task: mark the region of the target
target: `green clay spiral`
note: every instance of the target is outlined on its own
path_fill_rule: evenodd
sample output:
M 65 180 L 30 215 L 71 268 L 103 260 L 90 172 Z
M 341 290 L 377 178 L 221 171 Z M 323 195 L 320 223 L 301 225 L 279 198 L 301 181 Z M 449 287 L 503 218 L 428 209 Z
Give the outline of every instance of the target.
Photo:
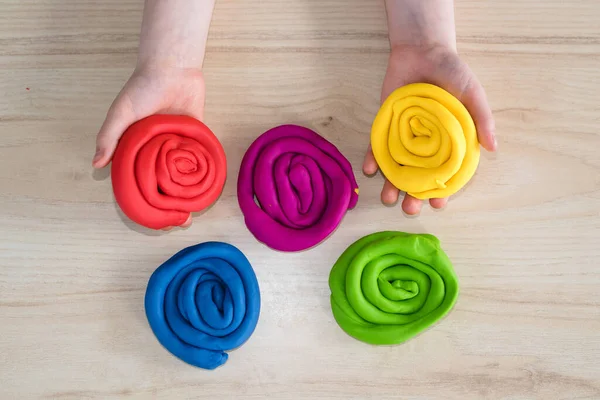
M 450 260 L 441 248 L 439 240 L 434 235 L 385 231 L 371 234 L 360 239 L 351 245 L 339 258 L 330 272 L 329 283 L 331 291 L 331 305 L 334 317 L 341 328 L 352 337 L 371 344 L 384 345 L 398 344 L 411 338 L 429 327 L 449 312 L 455 304 L 458 294 L 458 281 Z

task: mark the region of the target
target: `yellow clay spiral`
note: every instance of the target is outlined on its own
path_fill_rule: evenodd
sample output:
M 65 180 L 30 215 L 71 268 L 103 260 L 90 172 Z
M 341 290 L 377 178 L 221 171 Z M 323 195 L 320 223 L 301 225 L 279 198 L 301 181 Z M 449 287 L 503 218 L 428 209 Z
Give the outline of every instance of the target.
M 419 199 L 440 198 L 448 197 L 462 188 L 473 176 L 479 163 L 480 151 L 474 122 L 464 105 L 456 98 L 441 88 L 430 84 L 417 83 L 398 88 L 385 100 L 372 125 L 371 138 L 372 151 L 383 174 L 397 188 Z

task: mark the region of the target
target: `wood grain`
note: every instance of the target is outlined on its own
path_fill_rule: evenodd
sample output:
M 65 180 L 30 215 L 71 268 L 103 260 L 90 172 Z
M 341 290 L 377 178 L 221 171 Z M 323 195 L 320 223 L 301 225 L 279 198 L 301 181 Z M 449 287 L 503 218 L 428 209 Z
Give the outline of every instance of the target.
M 381 177 L 367 178 L 359 172 L 370 126 L 377 107 L 388 51 L 383 3 L 358 0 L 309 0 L 217 1 L 206 58 L 207 99 L 206 122 L 219 134 L 229 157 L 229 177 L 222 199 L 189 229 L 156 234 L 134 226 L 121 215 L 113 201 L 108 171 L 93 172 L 90 163 L 96 133 L 107 108 L 135 64 L 142 0 L 0 0 L 0 399 L 392 399 L 600 399 L 600 152 L 600 71 L 600 5 L 597 1 L 477 0 L 456 0 L 459 49 L 486 87 L 497 121 L 501 152 L 483 157 L 476 179 L 440 213 L 426 207 L 418 218 L 406 218 L 397 207 L 384 207 L 379 200 Z M 258 244 L 246 230 L 235 197 L 235 178 L 243 152 L 255 137 L 269 127 L 288 122 L 310 126 L 338 145 L 353 163 L 361 188 L 361 202 L 329 240 L 314 250 L 283 256 Z M 336 326 L 329 307 L 327 273 L 338 255 L 359 236 L 385 229 L 435 233 L 441 239 L 460 276 L 461 294 L 455 310 L 432 330 L 398 347 L 373 347 L 351 339 Z M 254 262 L 263 296 L 262 316 L 252 340 L 232 353 L 226 366 L 210 373 L 184 365 L 165 351 L 150 332 L 143 311 L 143 296 L 148 276 L 164 260 L 183 247 L 206 240 L 223 240 L 237 245 Z

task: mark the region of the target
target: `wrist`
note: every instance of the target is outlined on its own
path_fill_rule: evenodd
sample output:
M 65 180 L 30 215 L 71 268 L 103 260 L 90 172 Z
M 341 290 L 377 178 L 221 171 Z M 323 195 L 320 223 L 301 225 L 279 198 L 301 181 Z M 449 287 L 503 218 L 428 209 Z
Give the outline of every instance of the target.
M 454 9 L 452 0 L 386 0 L 387 22 L 391 49 L 418 49 L 425 51 L 435 48 L 443 48 L 456 51 L 456 36 L 454 20 Z
M 390 43 L 390 56 L 397 56 L 411 54 L 418 54 L 422 55 L 431 54 L 457 54 L 456 47 L 448 43 L 437 43 L 433 42 L 419 43 L 405 43 L 402 42 L 398 43 Z
M 203 65 L 205 50 L 206 38 L 198 37 L 192 43 L 183 35 L 172 35 L 172 37 L 163 36 L 160 41 L 152 40 L 152 38 L 142 38 L 136 68 L 146 70 L 201 70 Z
M 186 71 L 198 73 L 202 71 L 202 60 L 186 60 L 176 57 L 160 57 L 149 57 L 139 58 L 136 64 L 135 69 L 136 72 L 150 74 L 161 74 L 185 72 Z
M 406 35 L 406 38 L 402 37 L 393 37 L 390 33 L 390 48 L 391 52 L 396 53 L 414 52 L 425 53 L 433 51 L 439 51 L 457 53 L 457 49 L 456 42 L 453 34 L 450 34 L 445 38 L 438 35 L 431 37 L 424 33 L 420 34 Z
M 133 76 L 142 77 L 153 79 L 157 79 L 180 80 L 186 78 L 191 78 L 202 77 L 202 69 L 199 67 L 184 67 L 158 62 L 148 62 L 146 63 L 138 63 L 134 69 Z
M 214 4 L 214 0 L 146 0 L 144 10 L 140 39 L 138 62 L 139 68 L 149 68 L 158 70 L 165 69 L 201 69 L 203 63 Z

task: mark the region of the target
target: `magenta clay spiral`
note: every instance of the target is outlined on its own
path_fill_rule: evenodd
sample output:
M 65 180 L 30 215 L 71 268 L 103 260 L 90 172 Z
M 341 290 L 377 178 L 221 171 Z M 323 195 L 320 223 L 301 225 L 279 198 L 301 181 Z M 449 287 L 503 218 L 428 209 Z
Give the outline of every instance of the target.
M 348 209 L 353 209 L 358 200 L 358 186 L 350 163 L 334 145 L 309 128 L 293 125 L 282 125 L 269 130 L 257 138 L 248 149 L 242 160 L 238 180 L 238 201 L 245 218 L 245 222 L 249 230 L 257 239 L 273 249 L 283 251 L 299 251 L 315 246 L 326 238 L 337 228 Z

